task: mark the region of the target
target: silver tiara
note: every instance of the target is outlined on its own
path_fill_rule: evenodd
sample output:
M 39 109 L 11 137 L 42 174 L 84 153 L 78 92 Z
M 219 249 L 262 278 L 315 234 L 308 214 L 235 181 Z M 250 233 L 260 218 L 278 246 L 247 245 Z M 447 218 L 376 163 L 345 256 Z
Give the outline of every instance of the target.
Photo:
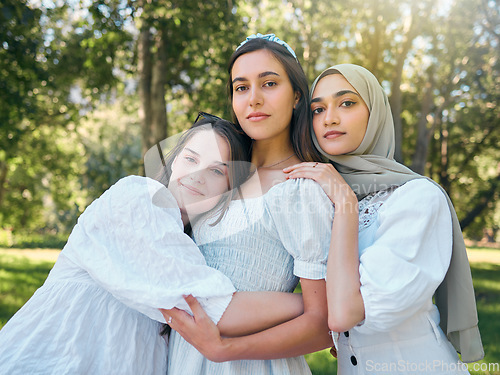
M 268 34 L 264 35 L 259 33 L 248 36 L 236 49 L 237 50 L 240 48 L 250 40 L 259 38 L 274 42 L 279 44 L 285 47 L 296 60 L 298 60 L 294 51 L 287 43 L 275 36 L 275 34 Z

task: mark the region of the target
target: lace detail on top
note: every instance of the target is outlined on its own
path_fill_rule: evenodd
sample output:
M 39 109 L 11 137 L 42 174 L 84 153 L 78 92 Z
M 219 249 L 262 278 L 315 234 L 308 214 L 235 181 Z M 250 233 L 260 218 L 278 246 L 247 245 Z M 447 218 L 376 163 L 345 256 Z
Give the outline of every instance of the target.
M 377 217 L 378 211 L 385 201 L 390 197 L 392 193 L 398 186 L 392 186 L 387 189 L 372 193 L 363 198 L 359 203 L 359 231 L 371 225 Z

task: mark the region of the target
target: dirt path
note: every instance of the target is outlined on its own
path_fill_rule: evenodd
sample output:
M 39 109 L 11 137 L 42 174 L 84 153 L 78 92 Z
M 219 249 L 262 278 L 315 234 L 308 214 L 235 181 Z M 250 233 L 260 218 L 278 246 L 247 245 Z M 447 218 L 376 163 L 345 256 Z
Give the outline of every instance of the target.
M 470 263 L 490 263 L 500 265 L 500 250 L 496 249 L 476 249 L 472 250 L 468 250 L 468 257 Z
M 48 261 L 55 262 L 61 250 L 55 249 L 12 249 L 0 248 L 0 254 L 4 254 L 16 256 L 21 256 L 27 257 L 34 260 L 43 260 Z

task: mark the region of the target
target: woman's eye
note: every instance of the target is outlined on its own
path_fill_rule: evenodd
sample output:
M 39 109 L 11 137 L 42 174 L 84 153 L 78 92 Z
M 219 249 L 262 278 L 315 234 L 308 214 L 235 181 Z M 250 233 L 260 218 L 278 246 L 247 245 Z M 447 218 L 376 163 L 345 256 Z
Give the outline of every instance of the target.
M 184 157 L 184 158 L 187 162 L 191 163 L 195 163 L 196 161 L 193 157 L 187 156 Z
M 270 82 L 267 82 L 263 85 L 266 87 L 272 87 L 277 85 L 277 83 L 272 81 L 268 81 Z
M 219 169 L 215 168 L 211 170 L 213 171 L 212 172 L 219 176 L 223 176 L 225 175 L 223 171 Z
M 313 115 L 318 114 L 324 111 L 324 109 L 322 108 L 316 108 L 312 110 Z
M 233 89 L 235 90 L 233 91 L 238 92 L 246 90 L 246 86 L 240 85 L 242 86 L 238 86 Z
M 354 105 L 355 103 L 356 105 L 356 102 L 348 100 L 344 101 L 341 105 L 345 107 L 350 107 Z

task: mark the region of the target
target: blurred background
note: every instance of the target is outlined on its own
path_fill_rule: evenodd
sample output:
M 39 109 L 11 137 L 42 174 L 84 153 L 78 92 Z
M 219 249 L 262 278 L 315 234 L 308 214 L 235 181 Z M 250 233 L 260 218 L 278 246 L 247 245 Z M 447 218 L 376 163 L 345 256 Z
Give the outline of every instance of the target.
M 391 101 L 396 127 L 397 149 L 396 158 L 414 170 L 433 178 L 447 190 L 455 205 L 467 240 L 491 245 L 499 241 L 500 123 L 500 4 L 495 0 L 258 0 L 170 0 L 98 0 L 0 0 L 0 247 L 62 247 L 77 218 L 89 203 L 120 178 L 130 174 L 142 174 L 142 156 L 153 144 L 190 126 L 199 111 L 206 111 L 229 119 L 226 64 L 235 47 L 251 33 L 274 33 L 293 47 L 310 81 L 325 68 L 338 63 L 355 63 L 365 66 L 379 78 Z

